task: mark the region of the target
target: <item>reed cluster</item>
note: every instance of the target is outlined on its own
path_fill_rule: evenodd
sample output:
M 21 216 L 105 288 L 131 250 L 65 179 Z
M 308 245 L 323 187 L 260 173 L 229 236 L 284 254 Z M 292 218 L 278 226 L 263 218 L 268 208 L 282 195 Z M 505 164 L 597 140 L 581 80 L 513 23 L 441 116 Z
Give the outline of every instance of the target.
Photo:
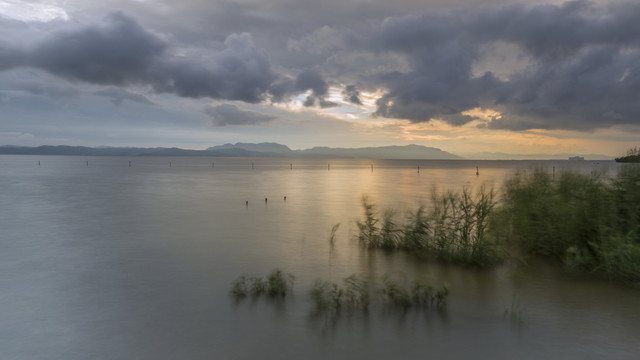
M 359 230 L 358 237 L 361 244 L 368 248 L 396 249 L 403 250 L 444 261 L 480 267 L 488 267 L 501 262 L 504 258 L 504 253 L 494 237 L 488 232 L 492 213 L 496 204 L 494 191 L 482 187 L 474 196 L 468 188 L 464 188 L 460 193 L 447 192 L 440 195 L 433 189 L 430 210 L 421 205 L 415 212 L 408 213 L 403 224 L 398 224 L 396 213 L 391 210 L 385 210 L 380 215 L 365 195 L 362 199 L 364 213 L 364 219 L 356 222 Z
M 503 203 L 500 210 L 510 241 L 516 244 L 527 253 L 538 255 L 564 265 L 568 268 L 604 273 L 612 278 L 635 282 L 640 281 L 640 166 L 622 167 L 617 177 L 609 180 L 597 174 L 585 175 L 564 172 L 558 179 L 554 179 L 547 173 L 539 169 L 531 172 L 520 172 L 506 182 Z
M 497 201 L 493 190 L 481 188 L 474 194 L 467 188 L 458 193 L 448 192 L 440 194 L 433 190 L 430 207 L 421 206 L 415 211 L 407 214 L 404 222 L 399 222 L 397 214 L 391 210 L 378 211 L 365 195 L 362 199 L 364 219 L 357 221 L 359 242 L 366 248 L 407 251 L 423 257 L 482 268 L 497 265 L 507 257 L 506 247 L 516 249 L 519 254 L 538 256 L 564 265 L 569 269 L 605 274 L 610 278 L 640 283 L 640 167 L 626 163 L 615 178 L 607 178 L 598 173 L 584 174 L 565 172 L 555 176 L 541 169 L 518 172 L 505 182 L 501 201 Z

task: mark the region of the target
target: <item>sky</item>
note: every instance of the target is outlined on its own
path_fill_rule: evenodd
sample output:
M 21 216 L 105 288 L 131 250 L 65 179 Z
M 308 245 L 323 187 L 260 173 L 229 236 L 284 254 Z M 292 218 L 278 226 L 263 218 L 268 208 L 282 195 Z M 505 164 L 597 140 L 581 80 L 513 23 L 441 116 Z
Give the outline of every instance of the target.
M 618 157 L 640 140 L 640 1 L 605 1 L 413 0 L 172 0 L 32 1 L 0 0 L 0 145 L 55 145 L 173 147 L 202 149 L 219 144 L 241 142 L 277 142 L 298 150 L 315 146 L 356 147 L 419 144 L 458 154 L 481 152 L 603 154 Z

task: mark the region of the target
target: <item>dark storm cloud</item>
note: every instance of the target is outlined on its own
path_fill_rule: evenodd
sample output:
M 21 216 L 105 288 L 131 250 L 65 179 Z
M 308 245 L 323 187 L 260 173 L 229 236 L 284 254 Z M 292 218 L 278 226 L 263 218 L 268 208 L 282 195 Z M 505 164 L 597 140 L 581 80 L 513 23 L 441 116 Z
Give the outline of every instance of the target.
M 27 51 L 27 58 L 26 65 L 42 69 L 62 77 L 99 84 L 115 84 L 120 85 L 128 83 L 145 81 L 148 76 L 148 71 L 163 53 L 167 46 L 159 38 L 145 30 L 131 18 L 121 13 L 111 13 L 100 26 L 94 26 L 54 33 L 43 41 Z
M 503 113 L 503 117 L 490 123 L 489 128 L 505 128 L 517 130 L 534 127 L 542 128 L 589 129 L 617 124 L 639 124 L 640 120 L 636 115 L 640 109 L 640 24 L 640 4 L 630 3 L 601 8 L 584 1 L 575 1 L 560 6 L 550 5 L 528 7 L 519 5 L 491 10 L 459 12 L 435 15 L 431 14 L 388 19 L 370 40 L 371 51 L 390 51 L 405 54 L 412 69 L 407 73 L 386 74 L 383 78 L 387 91 L 377 103 L 378 107 L 374 115 L 420 122 L 439 118 L 459 126 L 472 119 L 456 115 L 476 107 L 498 107 Z M 473 64 L 480 59 L 482 46 L 494 42 L 504 42 L 516 45 L 531 61 L 531 67 L 516 71 L 506 80 L 497 79 L 490 71 L 479 77 L 472 74 Z
M 268 91 L 274 81 L 278 80 L 278 75 L 271 70 L 271 66 L 266 52 L 259 50 L 254 45 L 250 34 L 244 33 L 230 35 L 225 41 L 226 49 L 218 54 L 212 64 L 202 65 L 181 60 L 175 61 L 167 61 L 158 67 L 153 79 L 156 90 L 163 92 L 169 92 L 188 97 L 208 97 L 216 99 L 239 100 L 252 103 L 256 103 L 266 100 L 269 96 Z
M 531 74 L 517 79 L 509 86 L 510 94 L 505 100 L 505 105 L 515 118 L 510 124 L 504 121 L 492 123 L 490 127 L 516 129 L 536 122 L 540 128 L 566 128 L 573 129 L 605 127 L 617 124 L 639 124 L 637 115 L 640 110 L 640 51 L 626 52 L 614 46 L 602 45 L 585 48 L 569 59 L 550 66 L 539 68 Z
M 585 47 L 595 45 L 634 46 L 640 45 L 638 14 L 640 14 L 640 3 L 629 2 L 605 7 L 597 7 L 589 1 L 571 1 L 559 6 L 553 5 L 540 5 L 533 7 L 518 5 L 507 6 L 493 11 L 481 11 L 469 19 L 467 31 L 469 37 L 475 41 L 494 41 L 499 40 L 516 43 L 527 53 L 542 61 L 554 61 L 574 55 Z
M 357 105 L 362 105 L 362 102 L 360 98 L 360 94 L 356 86 L 354 85 L 347 85 L 344 89 L 342 93 L 344 100 Z
M 156 91 L 171 93 L 186 97 L 209 97 L 215 99 L 240 100 L 254 104 L 269 98 L 268 89 L 279 76 L 272 71 L 267 54 L 255 47 L 249 34 L 233 34 L 227 37 L 224 43 L 226 48 L 207 61 L 198 63 L 185 59 L 172 57 L 167 54 L 167 43 L 157 36 L 141 27 L 133 18 L 118 12 L 108 15 L 100 26 L 89 26 L 77 29 L 56 32 L 32 46 L 21 48 L 0 45 L 0 69 L 19 67 L 29 67 L 41 69 L 64 78 L 102 85 L 146 84 L 152 86 Z
M 205 108 L 204 112 L 211 117 L 211 124 L 215 126 L 240 125 L 254 125 L 272 121 L 278 117 L 247 110 L 243 110 L 232 104 L 222 104 L 217 106 L 210 106 Z
M 316 70 L 310 69 L 306 69 L 300 73 L 296 79 L 294 90 L 298 92 L 305 92 L 311 89 L 311 94 L 307 96 L 306 100 L 304 101 L 303 105 L 308 107 L 317 105 L 323 108 L 337 106 L 337 104 L 326 100 L 325 97 L 328 94 L 329 86 L 320 73 Z

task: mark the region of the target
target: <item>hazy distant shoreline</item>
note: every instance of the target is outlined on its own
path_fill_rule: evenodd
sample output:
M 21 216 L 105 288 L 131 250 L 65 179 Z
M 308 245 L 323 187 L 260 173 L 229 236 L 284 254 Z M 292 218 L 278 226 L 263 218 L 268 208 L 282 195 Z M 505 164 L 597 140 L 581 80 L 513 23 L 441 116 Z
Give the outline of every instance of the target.
M 301 150 L 293 150 L 285 145 L 274 143 L 238 143 L 214 146 L 203 150 L 182 149 L 175 147 L 168 148 L 162 147 L 149 148 L 135 147 L 95 147 L 60 145 L 46 145 L 34 147 L 5 145 L 0 147 L 0 155 L 57 155 L 80 156 L 198 156 L 225 157 L 271 157 L 294 158 L 356 158 L 389 159 L 440 160 L 565 160 L 578 154 L 517 154 L 495 153 L 467 153 L 460 155 L 453 154 L 437 148 L 416 145 L 355 148 L 340 148 L 318 147 Z M 613 157 L 599 154 L 579 154 L 587 160 L 613 160 Z

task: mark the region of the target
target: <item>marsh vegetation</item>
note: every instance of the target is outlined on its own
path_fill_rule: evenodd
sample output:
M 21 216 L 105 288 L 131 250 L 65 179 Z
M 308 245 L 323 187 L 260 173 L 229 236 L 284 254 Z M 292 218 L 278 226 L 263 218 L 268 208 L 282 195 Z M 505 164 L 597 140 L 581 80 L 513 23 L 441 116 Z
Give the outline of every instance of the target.
M 371 286 L 368 281 L 353 274 L 342 280 L 341 284 L 330 281 L 317 279 L 308 291 L 314 314 L 321 314 L 336 315 L 342 311 L 355 311 L 368 312 L 371 302 L 376 302 L 380 305 L 406 310 L 410 308 L 433 309 L 441 310 L 446 307 L 449 295 L 449 289 L 445 284 L 440 288 L 436 288 L 423 276 L 416 277 L 409 283 L 393 279 L 387 275 L 382 276 L 380 286 Z M 240 300 L 250 296 L 257 298 L 264 294 L 271 298 L 283 298 L 292 292 L 293 276 L 277 269 L 272 271 L 266 279 L 258 277 L 243 275 L 232 282 L 230 293 L 234 299 Z
M 537 256 L 562 265 L 569 269 L 604 274 L 610 278 L 633 282 L 640 282 L 640 168 L 632 166 L 623 168 L 615 178 L 607 178 L 598 173 L 584 174 L 565 172 L 557 177 L 541 169 L 518 172 L 506 181 L 499 201 L 492 189 L 481 188 L 473 194 L 466 186 L 459 193 L 447 192 L 440 195 L 433 189 L 430 207 L 421 205 L 414 211 L 406 214 L 405 221 L 401 223 L 393 210 L 378 211 L 365 195 L 362 199 L 364 219 L 357 221 L 359 243 L 366 248 L 407 251 L 423 258 L 483 268 L 498 265 L 508 258 L 517 260 L 519 256 Z
M 508 242 L 517 246 L 525 253 L 539 256 L 569 268 L 604 274 L 611 278 L 634 282 L 640 281 L 640 167 L 624 167 L 614 179 L 608 179 L 598 174 L 584 175 L 564 172 L 556 181 L 546 172 L 539 170 L 527 173 L 519 173 L 506 182 L 503 202 L 496 215 Z
M 622 156 L 615 159 L 616 162 L 638 163 L 640 163 L 640 150 L 636 145 L 635 147 L 628 150 L 625 156 Z

